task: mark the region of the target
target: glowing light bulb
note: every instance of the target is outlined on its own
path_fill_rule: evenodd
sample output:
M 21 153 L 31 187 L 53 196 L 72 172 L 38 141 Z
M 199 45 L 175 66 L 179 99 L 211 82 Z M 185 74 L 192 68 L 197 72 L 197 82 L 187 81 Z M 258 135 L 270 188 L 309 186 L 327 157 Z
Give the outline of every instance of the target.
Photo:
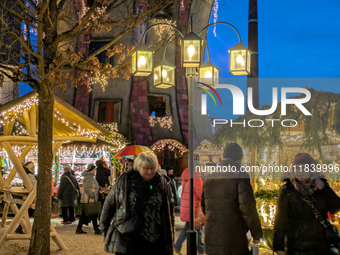
M 195 53 L 195 47 L 192 45 L 191 44 L 188 48 L 189 59 L 191 60 L 192 57 Z
M 245 63 L 244 64 L 244 60 L 241 54 L 239 54 L 236 59 L 236 61 L 237 63 L 242 65 L 243 67 Z
M 212 78 L 212 72 L 211 71 L 207 71 L 205 74 L 205 78 Z
M 162 77 L 165 78 L 167 77 L 167 72 L 164 68 L 162 72 Z
M 142 55 L 139 59 L 138 64 L 137 62 L 138 67 L 142 67 L 141 66 L 146 64 L 146 59 L 144 55 Z
M 154 77 L 155 80 L 159 79 L 158 78 L 157 74 L 155 74 Z

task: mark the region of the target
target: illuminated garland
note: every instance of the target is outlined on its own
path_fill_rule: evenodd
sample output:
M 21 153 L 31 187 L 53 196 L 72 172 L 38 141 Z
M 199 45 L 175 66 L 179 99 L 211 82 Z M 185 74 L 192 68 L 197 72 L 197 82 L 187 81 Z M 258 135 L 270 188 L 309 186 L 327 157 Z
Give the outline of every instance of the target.
M 173 151 L 176 149 L 178 149 L 181 156 L 188 151 L 186 147 L 180 143 L 176 141 L 172 140 L 160 140 L 151 146 L 150 149 L 154 151 L 154 152 L 158 152 L 163 151 L 165 147 L 166 147 L 172 151 Z
M 117 123 L 112 123 L 108 124 L 104 123 L 96 123 L 98 124 L 105 128 L 106 129 L 112 132 L 118 132 L 118 128 Z
M 218 9 L 219 7 L 218 0 L 215 0 L 213 6 L 213 17 L 214 17 L 213 21 L 214 23 L 217 22 L 218 16 Z M 213 33 L 215 37 L 217 36 L 216 31 L 216 24 L 215 24 L 213 29 Z
M 149 123 L 151 127 L 154 127 L 156 123 L 160 124 L 160 127 L 168 129 L 172 131 L 172 126 L 173 124 L 172 117 L 160 117 L 150 116 L 149 119 Z
M 216 145 L 212 144 L 212 143 L 209 139 L 205 139 L 205 141 L 204 139 L 200 145 L 196 147 L 195 151 L 201 151 L 218 150 L 222 150 L 223 148 L 223 147 Z
M 165 23 L 170 24 L 168 25 L 160 25 L 156 26 L 156 32 L 160 41 L 162 38 L 162 34 L 163 36 L 164 31 L 167 31 L 169 37 L 171 37 L 174 33 L 175 32 L 173 28 L 169 25 L 172 25 L 176 27 L 178 22 L 167 19 L 155 19 L 155 24 L 161 23 Z
M 92 90 L 92 86 L 97 83 L 99 83 L 101 87 L 103 92 L 105 92 L 105 88 L 108 84 L 108 80 L 109 76 L 107 74 L 99 72 L 96 73 L 94 78 L 91 77 L 90 80 L 90 91 Z

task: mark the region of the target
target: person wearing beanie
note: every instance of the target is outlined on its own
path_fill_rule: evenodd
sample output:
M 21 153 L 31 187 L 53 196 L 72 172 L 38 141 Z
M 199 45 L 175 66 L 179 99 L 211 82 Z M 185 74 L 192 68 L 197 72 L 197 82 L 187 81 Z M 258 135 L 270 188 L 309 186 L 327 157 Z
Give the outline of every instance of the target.
M 277 210 L 274 227 L 273 250 L 279 255 L 287 254 L 312 255 L 316 255 L 321 254 L 326 255 L 339 254 L 333 251 L 338 249 L 338 244 L 332 244 L 327 241 L 325 228 L 321 223 L 321 219 L 328 224 L 328 212 L 335 215 L 340 209 L 340 199 L 330 187 L 326 179 L 314 171 L 318 168 L 313 158 L 307 153 L 297 153 L 292 162 L 292 174 L 288 177 L 283 179 L 284 185 L 281 187 L 277 203 Z M 319 214 L 318 219 L 315 214 Z M 315 211 L 315 207 L 318 212 Z
M 33 162 L 28 162 L 24 164 L 23 167 L 29 178 L 33 186 L 36 184 L 37 180 L 37 176 L 35 174 L 35 167 Z
M 249 229 L 256 245 L 262 237 L 262 229 L 256 207 L 256 203 L 250 181 L 249 174 L 244 172 L 240 171 L 243 157 L 243 151 L 240 145 L 236 143 L 230 143 L 225 146 L 223 154 L 224 160 L 219 162 L 219 168 L 214 172 L 210 172 L 203 181 L 202 209 L 206 217 L 205 234 L 205 242 L 206 254 L 249 254 L 247 236 L 246 234 Z M 225 169 L 220 171 L 218 169 Z
M 76 178 L 72 174 L 72 169 L 69 165 L 65 165 L 63 169 L 64 174 L 61 176 L 60 181 L 60 185 L 59 190 L 57 196 L 59 200 L 59 207 L 61 208 L 63 220 L 61 223 L 64 224 L 71 224 L 74 220 L 75 222 L 75 216 L 74 209 L 77 202 L 77 198 L 80 193 L 80 190 L 79 185 Z

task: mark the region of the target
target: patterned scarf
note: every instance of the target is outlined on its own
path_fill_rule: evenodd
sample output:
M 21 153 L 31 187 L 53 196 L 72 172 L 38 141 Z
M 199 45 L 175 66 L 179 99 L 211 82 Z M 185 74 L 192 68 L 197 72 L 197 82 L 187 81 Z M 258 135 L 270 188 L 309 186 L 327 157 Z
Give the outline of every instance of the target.
M 316 189 L 317 189 L 315 181 L 315 179 L 310 178 L 306 181 L 305 182 L 301 182 L 301 181 L 295 178 L 291 178 L 291 181 L 295 188 L 298 192 L 305 196 L 308 195 L 308 196 L 312 196 Z

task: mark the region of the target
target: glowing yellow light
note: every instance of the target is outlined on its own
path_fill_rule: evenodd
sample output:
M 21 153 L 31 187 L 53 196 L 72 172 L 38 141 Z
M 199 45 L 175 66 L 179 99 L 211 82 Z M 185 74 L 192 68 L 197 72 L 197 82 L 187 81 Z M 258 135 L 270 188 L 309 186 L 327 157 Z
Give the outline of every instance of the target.
M 138 64 L 137 62 L 138 67 L 142 67 L 141 66 L 146 64 L 146 59 L 143 54 L 139 59 Z
M 211 71 L 207 71 L 205 74 L 205 78 L 212 78 L 212 72 Z
M 245 63 L 243 58 L 241 54 L 239 54 L 236 59 L 236 61 L 237 63 L 242 65 L 243 67 Z
M 154 76 L 155 81 L 156 80 L 158 80 L 158 77 L 156 73 Z
M 189 59 L 193 58 L 192 57 L 195 53 L 195 47 L 192 45 L 191 44 L 188 48 Z
M 162 77 L 165 78 L 167 77 L 167 72 L 164 68 L 162 72 Z

